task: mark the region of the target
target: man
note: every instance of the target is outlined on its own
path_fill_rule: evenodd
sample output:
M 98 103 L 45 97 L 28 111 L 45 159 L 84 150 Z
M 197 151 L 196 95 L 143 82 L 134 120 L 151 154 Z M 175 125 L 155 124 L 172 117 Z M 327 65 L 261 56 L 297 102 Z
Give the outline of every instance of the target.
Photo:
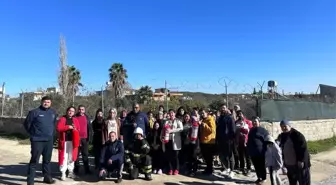
M 236 128 L 234 119 L 232 118 L 230 110 L 224 105 L 222 105 L 221 110 L 221 115 L 219 119 L 218 118 L 218 123 L 216 133 L 216 141 L 221 162 L 225 165 L 226 169 L 227 170 L 223 172 L 224 175 L 228 175 L 230 179 L 234 177 L 234 158 L 233 154 Z
M 107 141 L 102 149 L 102 151 L 100 161 L 100 169 L 99 176 L 103 181 L 107 176 L 110 177 L 113 172 L 117 172 L 117 178 L 116 183 L 121 183 L 122 181 L 122 175 L 124 159 L 124 148 L 122 143 L 118 140 L 115 132 L 110 132 L 109 135 L 109 141 Z
M 125 162 L 128 163 L 130 178 L 132 180 L 138 178 L 140 171 L 139 173 L 140 169 L 142 173 L 145 174 L 145 179 L 149 181 L 153 180 L 152 179 L 151 175 L 152 171 L 152 160 L 150 156 L 149 155 L 150 150 L 150 146 L 146 140 L 143 135 L 143 130 L 139 127 L 137 127 L 134 132 L 135 138 L 135 139 L 130 147 L 130 158 Z
M 41 154 L 42 156 L 43 174 L 44 178 L 43 182 L 47 184 L 54 184 L 56 180 L 53 180 L 51 176 L 50 163 L 52 154 L 53 144 L 53 139 L 56 121 L 57 116 L 55 111 L 51 108 L 51 98 L 46 96 L 41 99 L 41 105 L 37 108 L 30 111 L 29 112 L 25 120 L 24 125 L 25 130 L 27 131 L 30 137 L 31 145 L 31 158 L 29 163 L 27 179 L 27 185 L 33 185 L 36 171 L 36 166 L 39 161 Z
M 74 173 L 77 174 L 79 173 L 79 153 L 81 153 L 84 166 L 86 175 L 87 174 L 91 174 L 90 167 L 89 169 L 88 152 L 88 147 L 90 139 L 90 130 L 91 132 L 90 125 L 90 121 L 89 117 L 85 114 L 85 108 L 83 105 L 79 105 L 78 108 L 78 112 L 76 116 L 77 120 L 78 119 L 80 127 L 80 146 L 78 154 L 77 161 L 75 162 L 75 166 Z
M 290 122 L 286 120 L 280 121 L 280 125 L 282 132 L 279 137 L 280 141 L 280 145 L 282 149 L 284 161 L 284 164 L 287 169 L 287 175 L 290 185 L 295 185 L 298 183 L 301 185 L 310 185 L 311 182 L 310 177 L 310 167 L 311 165 L 310 160 L 310 156 L 309 152 L 307 148 L 307 143 L 304 135 L 297 130 L 292 127 Z

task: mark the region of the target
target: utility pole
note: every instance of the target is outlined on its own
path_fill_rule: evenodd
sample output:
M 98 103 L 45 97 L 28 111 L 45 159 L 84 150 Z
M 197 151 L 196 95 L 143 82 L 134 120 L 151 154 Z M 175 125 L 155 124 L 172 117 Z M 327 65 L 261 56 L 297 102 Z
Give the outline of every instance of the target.
M 170 110 L 169 109 L 168 102 L 168 91 L 167 86 L 167 82 L 165 79 L 165 95 L 166 107 L 166 111 Z
M 21 109 L 20 116 L 22 119 L 23 115 L 23 111 L 24 99 L 24 93 L 22 90 L 21 97 Z
M 263 101 L 263 87 L 265 83 L 265 82 L 264 80 L 262 84 L 261 84 L 258 82 L 257 82 L 260 87 L 261 93 L 261 98 Z
M 2 93 L 1 91 L 2 97 L 2 103 L 1 112 L 1 116 L 3 116 L 4 112 L 5 97 L 5 82 L 3 82 L 2 89 Z
M 101 105 L 103 113 L 104 115 L 104 89 L 102 85 L 101 90 Z
M 226 106 L 229 107 L 229 98 L 228 91 L 228 87 L 232 81 L 232 80 L 227 81 L 225 78 L 221 78 L 221 79 L 219 79 L 218 83 L 222 86 L 226 87 L 225 88 L 225 92 L 226 96 L 225 100 L 226 102 Z M 221 81 L 222 79 L 224 81 L 224 86 Z

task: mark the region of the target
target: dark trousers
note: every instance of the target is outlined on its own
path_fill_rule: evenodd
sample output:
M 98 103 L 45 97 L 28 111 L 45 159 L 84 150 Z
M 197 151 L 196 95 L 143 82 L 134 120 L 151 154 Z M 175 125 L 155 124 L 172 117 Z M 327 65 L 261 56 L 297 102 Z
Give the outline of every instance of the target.
M 301 169 L 296 166 L 286 166 L 287 170 L 287 176 L 289 181 L 289 185 L 297 185 L 298 182 L 299 184 L 300 185 L 309 185 L 311 184 L 310 175 L 310 168 L 303 168 Z
M 254 156 L 252 157 L 251 158 L 252 162 L 255 168 L 256 173 L 259 180 L 266 180 L 267 173 L 266 171 L 265 160 L 265 156 Z
M 213 171 L 213 159 L 215 154 L 216 146 L 215 144 L 209 144 L 201 143 L 200 146 L 202 155 L 205 161 L 206 165 L 206 167 L 205 172 L 212 173 Z
M 117 174 L 117 178 L 122 178 L 122 176 L 123 168 L 124 164 L 118 160 L 114 161 L 113 160 L 112 164 L 106 164 L 102 167 L 106 170 L 107 173 L 111 173 L 116 172 Z M 108 174 L 102 174 L 104 175 L 99 178 L 105 179 L 107 175 Z
M 75 162 L 75 167 L 74 172 L 77 173 L 79 172 L 79 156 L 81 152 L 83 162 L 85 169 L 86 172 L 89 172 L 90 168 L 89 170 L 88 154 L 88 143 L 87 139 L 82 139 L 80 140 L 80 144 L 77 160 Z
M 251 161 L 250 157 L 248 153 L 247 147 L 242 144 L 238 146 L 239 160 L 240 164 L 240 168 L 241 170 L 245 169 L 245 163 L 246 165 L 246 169 L 251 170 Z
M 197 153 L 198 153 L 197 149 L 197 145 L 195 144 L 187 144 L 189 145 L 184 145 L 185 150 L 184 150 L 186 154 L 184 155 L 186 156 L 185 158 L 187 166 L 187 170 L 190 172 L 196 173 L 198 169 Z
M 234 159 L 234 142 L 232 141 L 228 141 L 226 142 L 220 143 L 222 144 L 218 146 L 219 152 L 219 156 L 221 161 L 225 167 L 226 169 L 230 169 L 232 171 L 234 170 L 234 166 L 235 162 Z
M 163 169 L 164 165 L 163 160 L 164 162 L 163 158 L 164 160 L 163 152 L 161 146 L 156 150 L 152 149 L 150 154 L 152 158 L 152 168 L 155 170 Z
M 27 183 L 30 185 L 34 184 L 34 180 L 36 171 L 36 167 L 39 161 L 41 154 L 42 156 L 42 168 L 43 176 L 46 178 L 51 177 L 50 163 L 52 154 L 53 146 L 53 139 L 50 139 L 50 141 L 32 141 L 31 144 L 31 157 L 28 168 Z
M 236 142 L 234 142 L 233 147 L 233 152 L 235 164 L 234 169 L 238 169 L 240 166 L 240 159 L 239 148 L 239 144 Z
M 171 140 L 169 142 L 165 144 L 165 154 L 166 158 L 168 161 L 169 170 L 179 170 L 179 152 L 178 150 L 174 150 L 173 148 L 173 144 Z
M 146 175 L 149 174 L 151 174 L 152 170 L 152 160 L 150 156 L 148 155 L 146 155 L 139 158 L 137 157 L 132 157 L 131 162 L 132 160 L 133 168 L 130 169 L 130 175 L 132 179 L 134 179 L 138 178 L 140 172 L 141 172 Z
M 98 169 L 100 164 L 101 151 L 103 146 L 100 144 L 94 144 L 93 146 L 94 154 L 95 168 Z

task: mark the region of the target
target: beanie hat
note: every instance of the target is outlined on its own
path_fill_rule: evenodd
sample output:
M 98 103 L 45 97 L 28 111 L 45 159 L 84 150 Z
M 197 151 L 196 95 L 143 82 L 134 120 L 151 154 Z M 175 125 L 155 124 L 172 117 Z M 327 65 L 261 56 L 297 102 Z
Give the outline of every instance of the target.
M 282 120 L 280 123 L 280 125 L 283 125 L 288 126 L 286 125 L 291 126 L 291 123 L 287 120 Z

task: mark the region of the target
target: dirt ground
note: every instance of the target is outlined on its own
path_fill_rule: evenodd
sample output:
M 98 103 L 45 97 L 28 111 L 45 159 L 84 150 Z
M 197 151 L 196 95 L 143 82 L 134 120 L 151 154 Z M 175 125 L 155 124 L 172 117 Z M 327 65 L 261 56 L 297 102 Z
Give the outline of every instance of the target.
M 27 171 L 27 164 L 30 158 L 30 145 L 19 145 L 17 141 L 9 140 L 0 138 L 0 184 L 13 185 L 19 185 L 26 184 L 25 180 Z M 140 179 L 134 180 L 136 181 L 123 180 L 122 184 L 142 185 L 143 184 L 149 185 L 153 184 L 157 185 L 161 184 L 166 185 L 206 185 L 210 184 L 217 185 L 223 184 L 227 185 L 242 184 L 254 184 L 255 174 L 252 174 L 248 177 L 237 174 L 234 180 L 230 180 L 230 181 L 219 175 L 219 171 L 212 176 L 208 177 L 203 176 L 200 174 L 193 178 L 187 177 L 183 175 L 176 176 L 160 175 L 153 175 L 153 181 L 149 182 Z M 336 158 L 334 157 L 336 154 L 336 149 L 329 152 L 319 154 L 312 157 L 312 180 L 315 184 L 331 182 L 336 174 Z M 72 185 L 107 184 L 112 184 L 108 181 L 102 181 L 98 182 L 95 175 L 87 176 L 82 174 L 78 179 L 74 180 L 60 181 L 60 173 L 58 172 L 57 159 L 57 151 L 53 150 L 52 167 L 53 175 L 57 182 L 58 185 Z M 36 184 L 42 184 L 42 175 L 40 169 L 37 173 Z M 285 185 L 286 177 L 282 176 Z

